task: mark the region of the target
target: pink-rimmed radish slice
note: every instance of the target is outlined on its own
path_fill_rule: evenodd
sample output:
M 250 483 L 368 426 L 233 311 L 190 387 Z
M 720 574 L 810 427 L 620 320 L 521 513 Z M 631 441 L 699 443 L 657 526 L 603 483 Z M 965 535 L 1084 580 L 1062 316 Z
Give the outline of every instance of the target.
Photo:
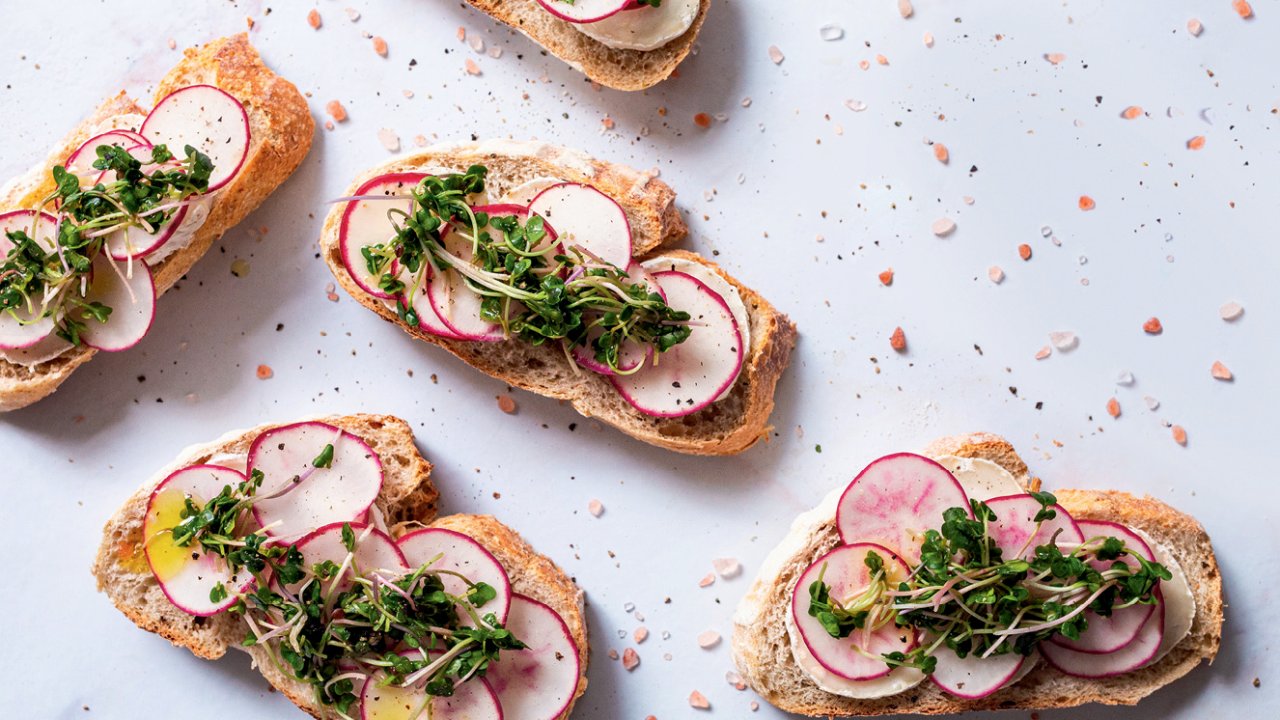
M 593 23 L 608 18 L 625 9 L 631 0 L 537 0 L 545 9 L 554 16 L 567 22 L 576 24 Z
M 326 423 L 307 421 L 267 430 L 255 439 L 248 453 L 248 470 L 263 472 L 264 480 L 258 494 L 264 498 L 253 505 L 254 516 L 268 534 L 277 537 L 294 537 L 334 522 L 361 522 L 380 491 L 383 479 L 381 460 L 377 454 L 358 437 Z M 314 463 L 324 452 L 327 445 L 334 446 L 331 462 L 327 467 L 316 467 Z
M 1087 628 L 1078 639 L 1070 639 L 1060 635 L 1053 635 L 1051 643 L 1082 653 L 1109 653 L 1119 650 L 1135 640 L 1155 608 L 1153 604 L 1139 604 L 1115 610 L 1108 616 L 1102 616 L 1091 610 L 1084 611 L 1088 622 Z M 1082 520 L 1076 523 L 1084 536 L 1086 542 L 1093 539 L 1113 537 L 1123 541 L 1130 553 L 1138 555 L 1151 562 L 1155 562 L 1155 555 L 1144 539 L 1125 526 L 1108 521 Z M 1115 562 L 1095 560 L 1091 564 L 1096 570 L 1105 571 Z M 1119 560 L 1137 570 L 1139 563 L 1133 557 L 1127 556 Z
M 441 268 L 441 272 L 431 273 L 426 286 L 428 299 L 436 314 L 450 332 L 464 340 L 491 342 L 505 340 L 501 326 L 484 320 L 481 316 L 482 297 L 468 287 L 461 273 L 455 268 Z M 442 244 L 447 252 L 466 264 L 474 260 L 472 230 L 464 218 L 452 223 L 449 231 L 444 234 Z M 489 218 L 515 216 L 523 222 L 528 218 L 527 207 L 509 204 L 495 204 L 474 207 L 472 212 L 488 214 Z M 480 232 L 487 232 L 494 236 L 502 232 L 491 225 L 478 228 Z M 556 233 L 548 227 L 546 241 L 554 242 Z
M 615 200 L 592 186 L 574 183 L 564 183 L 549 187 L 538 194 L 528 206 L 529 213 L 542 216 L 546 222 L 555 227 L 561 241 L 567 249 L 567 254 L 571 254 L 575 246 L 595 257 L 619 269 L 628 267 L 632 260 L 632 234 L 625 212 Z
M 948 694 L 967 699 L 976 699 L 990 695 L 1005 687 L 1017 677 L 1024 664 L 1031 661 L 1025 656 L 1015 653 L 1007 653 L 984 658 L 971 654 L 961 658 L 948 648 L 942 645 L 934 654 L 938 664 L 929 679 Z
M 242 105 L 235 97 L 212 85 L 192 85 L 175 91 L 158 102 L 143 123 L 139 132 L 155 145 L 164 144 L 175 158 L 185 158 L 185 146 L 189 145 L 202 152 L 212 160 L 214 168 L 209 180 L 208 192 L 221 188 L 239 172 L 247 157 L 251 136 L 248 117 Z
M 505 717 L 523 720 L 557 720 L 566 710 L 577 693 L 580 675 L 579 650 L 568 627 L 560 615 L 547 605 L 523 595 L 515 595 L 512 599 L 511 613 L 505 627 L 528 646 L 520 651 L 502 651 L 495 662 L 490 664 L 486 677 L 499 698 Z
M 466 338 L 452 331 L 440 317 L 432 301 L 429 291 L 430 281 L 433 273 L 430 266 L 425 266 L 420 281 L 416 282 L 411 278 L 406 280 L 406 293 L 398 299 L 407 307 L 412 309 L 418 319 L 418 328 L 432 335 L 449 339 L 462 340 Z
M 909 651 L 916 645 L 913 630 L 898 627 L 892 622 L 877 629 L 855 630 L 846 638 L 833 638 L 816 618 L 808 613 L 811 603 L 810 586 L 820 578 L 830 588 L 830 599 L 845 603 L 863 593 L 872 583 L 872 574 L 865 561 L 870 553 L 875 552 L 882 560 L 889 585 L 905 578 L 910 572 L 905 562 L 890 549 L 876 543 L 862 542 L 837 547 L 813 563 L 801 575 L 792 593 L 792 617 L 809 652 L 822 666 L 837 676 L 851 680 L 870 680 L 888 675 L 891 669 L 881 657 L 884 653 Z
M 114 146 L 128 149 L 138 146 L 150 147 L 150 143 L 138 133 L 126 130 L 111 130 L 95 136 L 86 141 L 79 148 L 69 155 L 64 165 L 68 171 L 82 178 L 92 177 L 97 178 L 102 172 L 92 166 L 97 159 L 97 148 L 101 146 Z
M 362 250 L 367 246 L 384 243 L 394 237 L 394 227 L 387 213 L 395 209 L 411 213 L 414 203 L 410 193 L 426 175 L 422 173 L 393 173 L 372 178 L 357 188 L 354 197 L 378 199 L 361 199 L 348 201 L 342 215 L 339 228 L 339 248 L 346 270 L 356 284 L 369 294 L 382 299 L 393 297 L 379 288 L 379 277 L 369 271 Z
M 156 290 L 151 270 L 143 261 L 117 262 L 100 253 L 93 261 L 92 280 L 84 299 L 88 303 L 98 302 L 112 309 L 105 324 L 87 316 L 84 320 L 85 326 L 81 333 L 81 340 L 90 347 L 107 352 L 123 351 L 136 345 L 149 331 L 155 314 Z
M 919 561 L 921 544 L 925 531 L 942 527 L 944 511 L 954 507 L 962 508 L 972 517 L 968 499 L 963 489 L 951 473 L 931 459 L 911 453 L 896 453 L 876 459 L 860 472 L 841 495 L 835 518 L 843 542 L 877 542 L 889 547 L 912 563 Z
M 303 568 L 312 573 L 315 565 L 328 561 L 343 569 L 341 577 L 336 580 L 332 578 L 322 581 L 326 594 L 331 586 L 340 593 L 352 586 L 354 577 L 374 579 L 375 575 L 385 581 L 392 581 L 401 577 L 410 569 L 395 541 L 383 532 L 362 523 L 335 522 L 320 527 L 300 538 L 294 545 L 303 557 Z M 349 551 L 342 539 L 343 528 L 349 526 L 355 538 L 354 549 Z
M 39 297 L 33 297 L 31 309 L 24 305 L 8 309 L 0 309 L 0 349 L 17 350 L 32 348 L 52 334 L 56 325 L 56 318 L 51 316 L 46 317 Z M 54 251 L 59 223 L 55 217 L 46 213 L 29 210 L 19 210 L 0 214 L 0 264 L 2 264 L 16 245 L 7 237 L 9 232 L 24 232 L 47 252 Z
M 1057 543 L 1060 548 L 1073 548 L 1083 542 L 1084 537 L 1078 525 L 1065 509 L 1055 504 L 1052 509 L 1057 512 L 1054 518 L 1043 521 L 1038 530 L 1034 518 L 1042 509 L 1040 503 L 1028 493 L 994 498 L 985 502 L 998 519 L 989 525 L 988 530 L 990 536 L 1001 550 L 1005 561 L 1020 557 L 1026 559 L 1034 557 L 1036 547 L 1049 543 L 1058 531 Z
M 467 580 L 473 583 L 483 582 L 494 588 L 497 597 L 474 610 L 480 617 L 492 612 L 500 623 L 506 623 L 511 607 L 512 591 L 507 573 L 498 560 L 486 549 L 473 539 L 463 534 L 443 528 L 424 528 L 399 537 L 398 544 L 412 571 L 429 564 L 431 571 L 450 571 L 463 576 L 442 573 L 440 577 L 446 592 L 457 597 L 465 597 L 469 587 Z M 459 618 L 466 622 L 469 614 L 459 607 Z
M 143 257 L 159 249 L 169 240 L 185 220 L 189 208 L 184 204 L 176 209 L 167 219 L 156 228 L 154 233 L 148 231 L 140 225 L 128 226 L 118 229 L 106 236 L 104 242 L 108 254 L 115 260 L 128 260 Z M 129 148 L 129 153 L 145 165 L 152 165 L 152 145 L 137 145 Z M 99 176 L 97 182 L 104 183 L 114 179 L 114 171 L 103 171 Z M 163 163 L 163 167 L 171 169 L 179 166 L 175 160 Z
M 406 688 L 395 685 L 380 686 L 378 679 L 365 682 L 361 694 L 361 720 L 478 720 L 504 720 L 504 712 L 496 694 L 485 679 L 477 677 L 455 685 L 453 694 L 447 697 L 427 695 L 421 683 Z M 404 656 L 421 657 L 405 651 Z M 511 716 L 511 720 L 525 720 L 516 716 Z
M 1073 650 L 1051 642 L 1040 644 L 1040 652 L 1050 664 L 1062 672 L 1073 676 L 1093 679 L 1110 677 L 1131 672 L 1148 664 L 1158 657 L 1164 636 L 1165 606 L 1158 586 L 1155 592 L 1159 600 L 1133 641 L 1121 648 L 1109 653 L 1090 653 Z
M 252 576 L 236 577 L 220 556 L 203 552 L 198 543 L 182 547 L 172 540 L 172 529 L 183 521 L 182 513 L 189 498 L 198 508 L 217 496 L 228 486 L 234 489 L 247 478 L 236 470 L 214 465 L 195 465 L 177 470 L 158 484 L 150 496 L 143 524 L 144 554 L 159 585 L 170 602 L 187 613 L 198 616 L 210 616 L 225 610 L 236 602 L 236 591 L 252 583 Z M 225 591 L 225 598 L 215 601 L 210 597 L 219 584 Z
M 722 297 L 699 279 L 682 272 L 662 271 L 653 274 L 672 308 L 688 312 L 691 317 L 692 331 L 686 340 L 663 353 L 654 355 L 652 364 L 633 374 L 609 378 L 625 400 L 643 414 L 658 417 L 682 417 L 701 410 L 716 401 L 737 380 L 745 354 L 737 320 Z
M 590 329 L 588 333 L 588 344 L 574 347 L 572 351 L 574 359 L 578 364 L 594 372 L 605 375 L 616 374 L 608 365 L 597 360 L 592 343 L 604 332 L 599 329 Z M 619 369 L 625 373 L 634 370 L 652 357 L 653 350 L 652 346 L 628 340 L 624 342 L 619 353 Z M 633 262 L 625 270 L 631 282 L 644 284 L 665 299 L 665 294 L 660 286 L 650 273 L 637 263 Z M 584 317 L 584 322 L 595 321 L 595 314 L 589 320 Z

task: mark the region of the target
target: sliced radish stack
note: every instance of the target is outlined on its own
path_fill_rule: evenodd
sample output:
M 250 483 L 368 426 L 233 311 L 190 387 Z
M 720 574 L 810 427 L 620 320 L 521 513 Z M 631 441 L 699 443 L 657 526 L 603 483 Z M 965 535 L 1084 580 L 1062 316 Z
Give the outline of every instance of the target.
M 341 568 L 347 564 L 347 557 L 351 555 L 351 561 L 341 578 L 324 580 L 325 591 L 332 585 L 339 593 L 353 585 L 352 577 L 372 578 L 376 574 L 387 582 L 401 577 L 409 568 L 404 556 L 397 546 L 394 540 L 381 531 L 362 523 L 335 522 L 320 527 L 304 536 L 294 544 L 303 557 L 303 567 L 310 571 L 316 564 L 329 561 Z M 356 539 L 354 550 L 349 551 L 342 539 L 343 528 L 348 524 Z
M 392 297 L 379 288 L 379 277 L 370 272 L 362 252 L 363 247 L 388 242 L 395 234 L 388 212 L 396 209 L 411 214 L 414 203 L 410 193 L 426 175 L 421 173 L 394 173 L 376 177 L 359 186 L 354 194 L 357 198 L 374 196 L 405 199 L 362 199 L 349 201 L 342 215 L 339 231 L 339 245 L 344 265 L 352 279 L 366 292 L 378 298 L 387 299 Z
M 154 319 L 156 296 L 156 289 L 150 268 L 142 260 L 117 264 L 101 253 L 93 261 L 93 276 L 85 298 L 85 302 L 99 302 L 112 309 L 105 324 L 91 318 L 85 318 L 85 327 L 80 337 L 86 345 L 102 351 L 113 352 L 125 350 L 134 346 L 147 334 Z
M 1102 616 L 1091 610 L 1086 611 L 1088 626 L 1078 639 L 1073 640 L 1060 635 L 1053 636 L 1050 641 L 1065 648 L 1084 653 L 1109 653 L 1119 650 L 1135 640 L 1155 609 L 1155 604 L 1138 604 L 1116 610 L 1107 616 Z M 1155 555 L 1145 541 L 1135 533 L 1122 525 L 1107 521 L 1082 520 L 1077 523 L 1086 540 L 1105 537 L 1115 537 L 1123 541 L 1130 552 L 1141 556 L 1152 563 L 1156 561 Z M 1091 563 L 1096 570 L 1103 571 L 1109 569 L 1114 561 L 1095 560 Z M 1140 565 L 1133 557 L 1125 557 L 1120 560 L 1136 570 Z
M 265 498 L 253 506 L 254 517 L 270 535 L 277 537 L 295 537 L 332 522 L 362 522 L 382 486 L 382 468 L 379 456 L 358 437 L 325 423 L 310 421 L 269 429 L 255 439 L 248 453 L 248 470 L 264 472 L 264 483 L 257 493 Z M 334 447 L 331 464 L 327 467 L 315 467 L 314 462 L 324 451 L 328 444 Z
M 185 146 L 189 145 L 209 156 L 214 165 L 208 188 L 210 192 L 221 188 L 237 174 L 247 158 L 251 135 L 248 117 L 241 103 L 227 92 L 211 85 L 193 85 L 177 90 L 159 101 L 143 123 L 140 131 L 153 145 L 165 144 L 175 158 L 185 158 Z
M 499 341 L 505 339 L 501 326 L 482 319 L 480 315 L 483 298 L 468 287 L 462 274 L 456 268 L 442 268 L 442 272 L 433 274 L 426 285 L 428 298 L 438 317 L 451 332 L 463 339 L 473 341 Z M 463 221 L 455 222 L 441 243 L 450 254 L 466 263 L 474 262 L 471 228 Z M 487 214 L 490 218 L 515 216 L 523 222 L 529 217 L 527 207 L 507 204 L 496 204 L 472 207 L 473 212 Z M 487 228 L 482 226 L 479 231 L 496 235 L 502 232 L 490 224 Z M 555 231 L 547 227 L 549 241 L 555 242 Z
M 381 686 L 380 678 L 365 682 L 361 694 L 361 720 L 478 720 L 503 720 L 505 714 L 496 694 L 485 679 L 477 677 L 455 685 L 453 694 L 447 697 L 427 695 L 421 683 L 405 688 L 394 685 Z M 407 652 L 401 654 L 407 657 L 420 658 L 418 654 Z M 509 720 L 518 720 L 517 716 L 512 716 Z
M 154 575 L 169 601 L 187 613 L 197 616 L 210 616 L 225 610 L 236 601 L 236 590 L 253 582 L 251 577 L 244 578 L 243 582 L 232 573 L 220 556 L 203 552 L 197 542 L 185 547 L 172 542 L 172 531 L 183 519 L 181 514 L 188 498 L 200 506 L 217 496 L 227 486 L 234 487 L 246 480 L 245 476 L 232 469 L 211 465 L 199 465 L 183 468 L 171 474 L 157 485 L 150 496 L 143 524 L 144 552 Z M 226 597 L 219 601 L 211 600 L 211 594 L 220 583 L 226 591 Z
M 537 195 L 528 207 L 529 213 L 539 215 L 556 228 L 557 233 L 570 254 L 575 246 L 596 257 L 608 264 L 620 269 L 629 267 L 632 259 L 632 235 L 626 215 L 621 206 L 610 197 L 592 186 L 573 183 L 562 183 L 548 188 Z
M 844 542 L 868 541 L 882 543 L 913 563 L 919 561 L 921 544 L 925 531 L 941 527 L 945 510 L 955 507 L 963 508 L 972 517 L 967 496 L 952 474 L 932 459 L 909 453 L 897 453 L 874 460 L 848 486 L 838 502 L 836 517 L 837 527 Z
M 609 377 L 615 387 L 626 401 L 644 414 L 657 417 L 681 417 L 697 412 L 716 401 L 737 380 L 744 358 L 744 349 L 737 321 L 723 298 L 703 282 L 683 272 L 661 271 L 653 275 L 672 307 L 690 313 L 692 328 L 690 336 L 685 341 L 658 355 L 650 366 L 632 375 Z
M 579 651 L 567 626 L 559 614 L 545 604 L 522 595 L 512 597 L 511 611 L 506 627 L 528 647 L 518 651 L 502 651 L 496 661 L 490 664 L 486 677 L 497 694 L 505 717 L 514 720 L 557 720 L 566 710 L 576 694 L 580 676 Z
M 0 349 L 19 350 L 32 348 L 53 333 L 56 323 L 56 317 L 43 317 L 44 309 L 37 297 L 33 297 L 33 307 L 29 309 L 24 306 L 0 311 Z M 54 251 L 58 226 L 57 219 L 51 215 L 30 210 L 19 210 L 0 214 L 0 263 L 6 258 L 15 245 L 6 233 L 22 231 L 42 246 L 45 251 Z
M 1034 519 L 1042 508 L 1039 502 L 1029 494 L 1020 494 L 991 499 L 986 503 L 998 518 L 988 527 L 988 532 L 1002 552 L 1005 561 L 1020 557 L 1027 559 L 1034 557 L 1036 547 L 1049 543 L 1060 530 L 1056 541 L 1059 547 L 1074 547 L 1085 540 L 1081 530 L 1065 509 L 1058 505 L 1053 506 L 1057 516 L 1042 523 L 1038 531 Z
M 593 342 L 603 334 L 603 329 L 594 328 L 588 331 L 588 341 L 586 345 L 575 346 L 572 351 L 575 362 L 591 371 L 605 375 L 615 375 L 613 369 L 596 359 Z M 618 368 L 624 373 L 633 371 L 652 357 L 653 349 L 651 345 L 638 343 L 632 340 L 623 341 L 619 354 Z M 653 276 L 638 263 L 632 262 L 627 268 L 627 275 L 632 283 L 644 283 L 652 292 L 656 292 L 665 299 L 665 295 Z M 584 322 L 591 322 L 598 318 L 594 314 L 590 319 L 584 318 Z
M 449 339 L 461 340 L 466 338 L 454 332 L 444 323 L 432 302 L 430 291 L 430 284 L 434 274 L 430 266 L 426 266 L 422 272 L 421 279 L 406 278 L 406 294 L 401 297 L 401 301 L 415 313 L 418 319 L 418 328 L 430 334 Z
M 862 593 L 871 583 L 872 575 L 864 560 L 874 551 L 884 562 L 885 572 L 891 580 L 904 578 L 910 573 L 907 565 L 889 548 L 871 542 L 862 542 L 838 547 L 817 560 L 802 573 L 793 591 L 791 608 L 794 621 L 805 644 L 814 658 L 825 668 L 840 677 L 852 680 L 869 680 L 887 675 L 891 670 L 881 657 L 884 653 L 910 651 L 915 645 L 914 631 L 898 627 L 892 622 L 873 631 L 855 629 L 847 638 L 833 638 L 809 611 L 811 600 L 809 588 L 820 577 L 830 589 L 830 599 L 846 602 Z
M 578 24 L 598 22 L 619 12 L 627 7 L 631 0 L 537 0 L 549 12 L 556 17 L 567 22 Z
M 1164 637 L 1165 607 L 1161 591 L 1158 586 L 1155 592 L 1158 602 L 1133 641 L 1110 653 L 1092 653 L 1073 650 L 1051 642 L 1041 644 L 1039 650 L 1049 663 L 1066 674 L 1086 678 L 1105 678 L 1130 672 L 1146 665 L 1157 657 Z
M 151 233 L 139 225 L 123 227 L 106 236 L 105 245 L 108 254 L 115 260 L 127 260 L 145 256 L 157 250 L 169 240 L 185 220 L 188 210 L 187 206 L 183 204 Z M 152 163 L 152 145 L 134 145 L 129 151 L 137 159 L 146 164 Z M 109 182 L 115 176 L 113 171 L 103 171 L 96 182 L 102 183 Z M 172 169 L 180 165 L 175 159 L 163 164 L 163 167 Z
M 126 130 L 111 130 L 90 138 L 69 156 L 64 165 L 66 170 L 82 178 L 97 178 L 102 172 L 92 166 L 97 159 L 97 148 L 101 146 L 114 146 L 126 148 L 132 148 L 136 146 L 143 146 L 150 147 L 150 143 L 138 133 Z
M 1025 663 L 1031 661 L 1026 657 L 1016 653 L 1008 653 L 984 658 L 971 654 L 961 658 L 948 648 L 942 647 L 933 654 L 938 663 L 930 678 L 933 683 L 951 695 L 968 699 L 975 699 L 987 696 L 1001 689 L 1014 680 Z
M 495 614 L 500 623 L 506 623 L 510 612 L 512 592 L 507 573 L 497 559 L 475 540 L 463 534 L 442 528 L 426 528 L 406 534 L 398 540 L 398 545 L 412 570 L 429 564 L 432 571 L 449 571 L 463 576 L 442 573 L 440 577 L 447 593 L 462 598 L 469 589 L 468 580 L 472 583 L 484 582 L 494 588 L 497 597 L 473 611 L 482 617 L 489 613 Z M 459 618 L 466 622 L 470 614 L 459 608 Z

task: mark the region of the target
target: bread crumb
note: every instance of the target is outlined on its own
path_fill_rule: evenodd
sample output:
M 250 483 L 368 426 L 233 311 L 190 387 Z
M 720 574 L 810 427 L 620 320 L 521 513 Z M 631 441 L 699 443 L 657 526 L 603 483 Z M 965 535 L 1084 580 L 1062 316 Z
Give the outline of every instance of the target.
M 703 694 L 696 690 L 694 690 L 690 695 L 688 700 L 691 707 L 701 710 L 707 710 L 711 707 L 709 702 Z
M 878 274 L 879 282 L 884 286 L 891 286 L 894 279 L 894 272 L 892 268 L 889 268 Z
M 337 100 L 330 100 L 325 107 L 327 112 L 337 123 L 345 122 L 348 117 L 347 111 L 341 102 Z
M 313 8 L 307 13 L 307 21 L 310 27 L 314 30 L 318 30 L 322 25 L 322 19 L 317 9 Z
M 269 365 L 261 364 L 256 368 L 256 377 L 261 380 L 271 379 L 274 374 L 272 369 Z
M 1142 325 L 1144 332 L 1151 335 L 1158 335 L 1162 333 L 1163 329 L 1161 321 L 1156 317 L 1152 316 Z
M 503 413 L 510 414 L 514 414 L 517 410 L 517 404 L 513 397 L 509 395 L 502 395 L 497 397 L 498 407 Z
M 1232 372 L 1220 361 L 1215 361 L 1211 368 L 1212 377 L 1219 380 L 1226 381 L 1233 381 L 1234 377 Z
M 1114 396 L 1106 402 L 1106 410 L 1109 415 L 1114 418 L 1118 418 L 1122 412 L 1118 401 Z
M 898 352 L 905 352 L 907 345 L 905 335 L 903 328 L 899 326 L 895 328 L 890 339 L 890 345 L 892 349 Z

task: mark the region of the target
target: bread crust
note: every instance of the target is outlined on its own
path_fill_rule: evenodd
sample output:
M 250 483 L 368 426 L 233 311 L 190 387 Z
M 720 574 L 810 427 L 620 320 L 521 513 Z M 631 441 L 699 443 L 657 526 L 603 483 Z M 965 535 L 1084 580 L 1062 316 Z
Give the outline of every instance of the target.
M 502 190 L 536 177 L 555 176 L 571 182 L 589 183 L 613 198 L 624 208 L 633 229 L 633 253 L 641 260 L 669 257 L 693 261 L 710 268 L 739 290 L 749 313 L 751 343 L 742 372 L 729 396 L 696 413 L 680 418 L 650 418 L 629 405 L 604 376 L 572 367 L 559 348 L 549 344 L 537 347 L 524 343 L 469 342 L 442 338 L 401 322 L 394 311 L 358 286 L 344 268 L 339 241 L 342 207 L 336 205 L 326 218 L 320 242 L 323 257 L 341 286 L 362 305 L 417 338 L 438 346 L 479 370 L 510 385 L 548 397 L 568 401 L 584 416 L 596 418 L 644 442 L 691 455 L 725 455 L 738 453 L 767 438 L 776 385 L 789 360 L 797 335 L 795 325 L 759 294 L 724 272 L 719 266 L 692 252 L 661 249 L 688 233 L 675 208 L 672 188 L 647 174 L 548 144 L 497 141 L 438 146 L 385 163 L 362 174 L 352 185 L 350 192 L 377 175 L 437 168 L 460 171 L 474 163 L 490 166 L 489 180 Z
M 1142 530 L 1169 549 L 1187 574 L 1196 602 L 1196 612 L 1189 634 L 1159 661 L 1147 667 L 1116 677 L 1092 680 L 1066 676 L 1044 662 L 1018 683 L 984 698 L 969 701 L 948 695 L 927 682 L 901 694 L 874 700 L 851 699 L 821 691 L 794 662 L 784 621 L 788 599 L 800 573 L 824 552 L 840 543 L 834 520 L 835 492 L 823 506 L 797 520 L 808 532 L 804 549 L 779 558 L 771 555 L 734 618 L 733 656 L 745 680 L 767 701 L 788 712 L 818 717 L 912 714 L 930 715 L 1001 709 L 1043 710 L 1088 704 L 1131 705 L 1191 671 L 1202 662 L 1212 662 L 1220 646 L 1223 611 L 1221 576 L 1209 537 L 1198 521 L 1158 500 L 1117 491 L 1054 490 L 1060 504 L 1078 519 L 1109 520 Z M 1032 481 L 1025 464 L 1006 439 L 986 432 L 935 440 L 925 454 L 983 458 L 1001 465 L 1026 486 Z
M 692 49 L 711 5 L 711 0 L 700 0 L 699 10 L 692 24 L 684 34 L 661 47 L 648 51 L 611 48 L 573 28 L 572 24 L 554 17 L 535 0 L 466 0 L 469 4 L 520 32 L 597 83 L 617 90 L 632 91 L 647 89 L 670 77 Z
M 250 121 L 251 141 L 245 163 L 236 177 L 215 195 L 206 222 L 197 230 L 188 246 L 177 251 L 152 268 L 158 295 L 168 291 L 221 236 L 245 217 L 294 172 L 308 152 L 314 132 L 314 121 L 298 88 L 268 69 L 244 33 L 185 50 L 183 59 L 159 82 L 152 105 L 180 87 L 195 84 L 212 84 L 234 96 L 244 105 Z M 0 189 L 0 211 L 34 207 L 54 189 L 51 170 L 90 137 L 91 130 L 109 116 L 131 113 L 144 114 L 148 112 L 122 92 L 101 105 L 57 144 L 46 159 Z M 98 352 L 83 346 L 50 361 L 29 368 L 0 359 L 0 412 L 23 408 L 51 394 L 79 367 Z
M 248 652 L 257 668 L 272 686 L 313 717 L 322 717 L 310 686 L 297 680 L 276 665 L 264 647 L 242 648 L 241 643 L 247 631 L 242 619 L 227 612 L 208 618 L 195 618 L 168 602 L 142 555 L 142 526 L 149 498 L 156 485 L 177 469 L 206 462 L 220 455 L 245 454 L 256 437 L 273 428 L 292 423 L 273 423 L 231 432 L 216 440 L 187 448 L 127 500 L 107 522 L 92 570 L 100 592 L 105 593 L 115 606 L 140 628 L 157 634 L 205 659 L 217 659 L 231 647 Z M 374 504 L 390 527 L 436 526 L 467 534 L 489 550 L 508 571 L 514 591 L 537 599 L 556 610 L 568 625 L 580 651 L 580 675 L 574 703 L 587 688 L 586 671 L 589 648 L 582 590 L 551 559 L 539 554 L 513 530 L 491 516 L 465 515 L 438 517 L 439 495 L 431 479 L 432 466 L 417 449 L 411 427 L 402 419 L 387 415 L 360 414 L 307 418 L 336 426 L 361 438 L 381 457 L 385 484 Z M 561 717 L 570 715 L 573 702 Z

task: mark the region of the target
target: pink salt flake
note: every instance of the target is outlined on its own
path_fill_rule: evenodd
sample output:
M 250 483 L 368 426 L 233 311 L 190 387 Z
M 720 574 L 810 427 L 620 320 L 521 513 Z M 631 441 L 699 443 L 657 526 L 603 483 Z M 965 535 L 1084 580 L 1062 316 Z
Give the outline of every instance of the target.
M 1005 279 L 1005 272 L 998 266 L 993 265 L 988 270 L 988 275 L 989 279 L 992 283 L 999 284 Z
M 622 664 L 624 669 L 629 672 L 634 670 L 640 663 L 640 659 L 637 652 L 634 649 L 628 648 L 624 650 L 622 657 Z
M 781 50 L 775 45 L 771 45 L 768 49 L 768 54 L 769 58 L 775 65 L 779 65 L 784 61 L 785 57 Z
M 718 575 L 726 579 L 730 579 L 740 574 L 742 570 L 742 565 L 738 560 L 731 558 L 717 558 L 712 561 L 713 567 Z
M 930 32 L 925 32 L 923 36 L 923 42 L 926 48 L 931 48 L 934 46 L 935 42 L 933 34 Z
M 591 499 L 588 504 L 588 509 L 591 515 L 597 518 L 601 516 L 604 511 L 604 505 L 597 499 Z
M 633 639 L 637 644 L 641 644 L 649 637 L 649 631 L 644 627 L 642 626 L 637 628 L 633 633 Z
M 1036 352 L 1035 357 L 1036 360 L 1042 360 L 1047 358 L 1051 355 L 1052 351 L 1050 346 L 1045 346 Z
M 694 690 L 689 697 L 689 703 L 691 707 L 701 710 L 709 710 L 711 706 L 708 700 L 703 694 L 696 690 Z
M 956 228 L 956 224 L 954 220 L 944 217 L 933 222 L 931 227 L 933 234 L 939 237 L 944 237 L 952 233 Z
M 1225 321 L 1231 322 L 1236 320 L 1242 316 L 1244 312 L 1243 306 L 1237 302 L 1232 301 L 1224 304 L 1219 308 L 1220 317 Z
M 699 581 L 699 587 L 704 588 L 711 586 L 715 583 L 715 577 L 714 573 L 709 573 Z
M 1193 18 L 1187 22 L 1187 31 L 1194 37 L 1199 37 L 1203 30 L 1203 25 L 1200 20 Z
M 717 631 L 709 630 L 701 633 L 697 637 L 697 642 L 700 648 L 705 649 L 711 649 L 720 643 L 722 637 Z

